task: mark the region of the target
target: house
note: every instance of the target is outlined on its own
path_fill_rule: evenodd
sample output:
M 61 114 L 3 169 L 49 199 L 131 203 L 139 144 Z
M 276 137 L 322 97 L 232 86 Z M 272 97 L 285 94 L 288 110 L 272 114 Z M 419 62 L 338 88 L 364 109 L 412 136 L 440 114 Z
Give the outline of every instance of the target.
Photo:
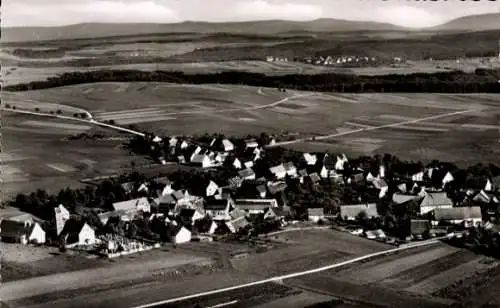
M 242 170 L 238 172 L 239 177 L 243 179 L 244 180 L 255 180 L 256 176 L 253 170 L 254 169 L 248 168 L 243 170 Z
M 228 186 L 233 188 L 237 188 L 241 186 L 243 182 L 243 179 L 241 177 L 237 176 L 228 179 Z
M 421 198 L 420 196 L 414 195 L 408 195 L 404 194 L 394 193 L 392 197 L 392 202 L 395 204 L 404 204 L 412 200 L 417 200 Z
M 144 197 L 120 202 L 113 203 L 113 207 L 114 211 L 119 211 L 121 210 L 127 212 L 138 212 L 140 211 L 149 213 L 150 211 L 150 204 L 147 198 Z
M 258 147 L 256 148 L 255 148 L 252 154 L 254 155 L 253 161 L 255 162 L 255 161 L 259 160 L 262 156 L 262 149 Z
M 341 206 L 340 209 L 340 215 L 342 219 L 351 220 L 357 220 L 360 214 L 364 212 L 366 214 L 366 218 L 370 219 L 376 217 L 380 216 L 378 214 L 377 207 L 375 203 L 370 203 L 368 204 L 346 205 Z
M 233 203 L 231 199 L 223 200 L 219 200 L 214 198 L 210 198 L 206 200 L 206 203 L 204 207 L 205 211 L 205 214 L 210 216 L 212 219 L 217 220 L 228 220 L 230 211 L 233 207 Z
M 181 143 L 180 148 L 183 149 L 187 149 L 189 145 L 189 143 L 185 140 L 184 139 Z
M 245 169 L 246 168 L 252 168 L 254 166 L 254 162 L 252 161 L 248 161 L 244 162 Z
M 453 204 L 452 200 L 448 198 L 446 192 L 430 192 L 425 194 L 420 203 L 420 214 L 423 215 L 435 209 L 440 208 L 452 208 Z
M 250 214 L 255 214 L 264 213 L 267 208 L 273 208 L 278 207 L 278 203 L 277 203 L 276 199 L 236 199 L 234 202 L 234 206 L 239 209 L 247 212 Z
M 190 161 L 192 162 L 195 156 L 201 154 L 202 150 L 203 149 L 199 146 L 198 145 L 192 153 L 191 153 L 190 157 Z
M 56 223 L 56 235 L 60 235 L 63 229 L 65 224 L 70 218 L 70 214 L 68 210 L 61 204 L 58 205 L 58 206 L 54 208 L 55 217 Z
M 128 194 L 130 194 L 134 189 L 134 184 L 131 182 L 125 182 L 127 183 L 122 183 L 121 186 L 124 191 Z
M 208 168 L 213 166 L 213 162 L 210 158 L 210 157 L 204 154 L 197 154 L 192 157 L 191 164 L 195 165 L 196 166 L 204 168 Z
M 375 181 L 376 177 L 375 178 L 371 172 L 367 172 L 369 173 L 367 174 L 365 179 L 367 182 L 371 182 Z
M 423 182 L 424 180 L 424 173 L 425 172 L 421 171 L 417 173 L 416 173 L 411 176 L 411 180 L 414 182 Z
M 234 150 L 234 146 L 232 142 L 231 141 L 227 139 L 223 139 L 222 141 L 222 145 L 225 153 L 226 152 L 232 151 Z
M 275 220 L 279 218 L 275 211 L 278 208 L 272 209 L 274 208 L 267 208 L 264 213 L 264 217 L 263 215 L 264 220 Z
M 344 170 L 345 165 L 348 161 L 348 160 L 345 154 L 341 154 L 343 155 L 341 157 L 337 157 L 337 159 L 335 163 L 335 169 L 338 170 Z
M 491 199 L 489 195 L 483 190 L 480 191 L 480 192 L 475 195 L 472 199 L 475 203 L 479 203 L 488 204 L 491 202 Z
M 320 221 L 324 220 L 324 208 L 308 208 L 307 211 L 308 216 L 308 220 L 313 222 L 317 223 Z
M 226 225 L 228 229 L 229 229 L 231 233 L 236 233 L 250 225 L 250 223 L 247 218 L 246 216 L 239 216 L 235 218 L 234 218 L 229 221 L 226 222 Z
M 488 179 L 487 179 L 484 189 L 484 191 L 488 191 L 488 192 L 493 190 L 493 186 L 491 181 Z
M 6 242 L 27 244 L 29 243 L 40 244 L 44 244 L 46 240 L 46 235 L 44 230 L 43 230 L 38 222 L 29 223 L 27 222 L 21 222 L 3 219 L 0 224 L 0 236 L 2 241 Z
M 380 229 L 376 229 L 378 230 L 373 230 L 365 231 L 365 235 L 367 239 L 374 239 L 372 240 L 379 239 L 385 239 L 386 237 L 385 233 Z
M 61 234 L 64 239 L 67 246 L 75 246 L 92 245 L 96 243 L 95 230 L 91 227 L 85 222 L 80 220 L 68 220 Z
M 287 171 L 283 164 L 281 164 L 270 168 L 270 172 L 278 179 L 283 179 L 286 177 L 287 173 Z
M 454 179 L 454 178 L 450 172 L 447 172 L 445 176 L 444 176 L 442 180 L 443 186 L 453 181 Z
M 441 221 L 447 222 L 453 224 L 460 224 L 464 223 L 466 227 L 470 227 L 475 226 L 482 221 L 482 215 L 480 207 L 455 207 L 453 208 L 437 208 L 432 211 L 433 217 L 433 225 L 437 225 Z
M 211 179 L 206 187 L 206 197 L 213 196 L 218 192 L 219 186 L 213 181 Z
M 186 164 L 186 160 L 184 156 L 182 155 L 178 155 L 180 156 L 177 156 L 178 163 L 181 164 Z
M 306 169 L 300 169 L 298 172 L 299 179 L 301 184 L 305 183 L 304 182 L 305 177 L 309 176 L 308 175 L 308 173 Z
M 265 198 L 267 194 L 267 190 L 266 185 L 262 184 L 263 185 L 258 185 L 256 188 L 256 189 L 258 193 L 261 198 Z
M 415 237 L 420 238 L 426 233 L 428 233 L 432 227 L 431 222 L 427 220 L 414 220 L 412 219 L 410 223 L 410 234 Z
M 168 231 L 170 240 L 173 244 L 179 244 L 186 243 L 191 241 L 192 235 L 191 231 L 181 225 L 176 223 L 172 223 L 169 227 Z
M 235 169 L 239 169 L 238 170 L 242 168 L 242 164 L 240 160 L 237 158 L 235 158 L 232 164 Z
M 286 171 L 286 174 L 291 177 L 296 177 L 297 175 L 297 170 L 295 166 L 292 162 L 288 162 L 283 165 Z
M 245 140 L 245 144 L 246 148 L 257 148 L 258 146 L 258 144 L 256 140 L 254 139 L 248 139 L 250 140 Z
M 312 166 L 316 165 L 317 161 L 317 156 L 309 153 L 305 153 L 304 152 L 303 157 L 307 165 Z
M 168 143 L 170 144 L 168 145 L 172 148 L 175 148 L 177 146 L 178 140 L 178 139 L 174 136 L 170 138 Z

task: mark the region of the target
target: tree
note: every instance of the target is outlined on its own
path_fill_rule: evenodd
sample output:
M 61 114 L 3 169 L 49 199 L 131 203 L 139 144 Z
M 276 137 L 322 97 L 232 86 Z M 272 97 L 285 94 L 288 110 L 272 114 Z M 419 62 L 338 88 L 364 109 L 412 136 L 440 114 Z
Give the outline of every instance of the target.
M 10 104 L 6 104 L 5 107 L 7 108 L 11 108 L 11 105 Z
M 115 125 L 115 121 L 112 119 L 108 121 L 110 123 L 108 124 Z
M 59 108 L 56 112 L 58 114 L 62 114 L 62 112 Z
M 78 113 L 74 113 L 73 116 L 73 117 L 77 118 L 75 117 L 78 117 Z
M 37 106 L 35 109 L 35 112 L 40 112 L 40 110 Z

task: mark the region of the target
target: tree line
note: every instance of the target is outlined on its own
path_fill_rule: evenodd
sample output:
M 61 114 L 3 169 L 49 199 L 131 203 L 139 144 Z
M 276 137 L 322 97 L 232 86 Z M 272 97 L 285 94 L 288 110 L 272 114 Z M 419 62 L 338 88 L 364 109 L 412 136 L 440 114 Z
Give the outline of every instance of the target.
M 403 75 L 396 74 L 369 76 L 362 76 L 346 74 L 336 74 L 332 73 L 324 74 L 306 75 L 294 74 L 279 76 L 270 76 L 258 73 L 240 72 L 226 72 L 206 74 L 186 74 L 182 72 L 172 72 L 158 71 L 150 72 L 134 70 L 104 70 L 84 72 L 74 72 L 64 73 L 56 77 L 51 77 L 44 81 L 37 81 L 3 87 L 7 91 L 28 91 L 88 83 L 105 82 L 161 82 L 195 84 L 213 83 L 246 85 L 251 86 L 282 88 L 311 91 L 330 92 L 365 93 L 376 92 L 423 92 L 446 93 L 500 93 L 499 75 L 500 70 L 486 69 L 477 69 L 470 73 L 460 71 L 431 73 L 418 73 Z

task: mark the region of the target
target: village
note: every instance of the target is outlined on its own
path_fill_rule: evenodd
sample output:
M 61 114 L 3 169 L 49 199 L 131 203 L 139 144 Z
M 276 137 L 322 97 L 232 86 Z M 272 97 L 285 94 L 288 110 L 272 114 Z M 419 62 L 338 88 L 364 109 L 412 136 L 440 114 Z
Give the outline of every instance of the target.
M 76 249 L 111 257 L 157 248 L 163 241 L 176 245 L 194 241 L 210 241 L 230 238 L 245 241 L 263 234 L 297 226 L 331 226 L 352 234 L 396 245 L 410 241 L 460 233 L 469 228 L 480 227 L 498 231 L 497 222 L 500 191 L 500 177 L 495 166 L 478 166 L 464 170 L 439 162 L 424 166 L 420 163 L 401 161 L 387 154 L 383 157 L 349 159 L 345 154 L 317 153 L 302 153 L 271 146 L 277 142 L 274 137 L 263 134 L 250 139 L 227 138 L 221 135 L 203 136 L 196 138 L 170 137 L 162 138 L 149 134 L 132 141 L 130 146 L 136 151 L 144 151 L 161 164 L 173 163 L 195 169 L 149 179 L 137 174 L 114 182 L 106 181 L 89 194 L 107 194 L 102 204 L 84 204 L 84 211 L 74 205 L 83 201 L 66 197 L 71 194 L 82 195 L 82 191 L 73 192 L 68 188 L 56 197 L 42 196 L 40 192 L 19 196 L 3 209 L 0 234 L 3 242 L 59 246 L 61 250 Z M 73 200 L 62 205 L 58 200 Z M 32 205 L 37 197 L 39 204 Z

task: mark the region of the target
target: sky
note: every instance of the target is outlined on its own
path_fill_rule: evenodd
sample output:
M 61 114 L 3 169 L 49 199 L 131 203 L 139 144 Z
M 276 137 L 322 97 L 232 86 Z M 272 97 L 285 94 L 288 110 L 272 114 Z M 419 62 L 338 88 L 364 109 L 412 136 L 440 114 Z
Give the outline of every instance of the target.
M 469 15 L 499 12 L 500 3 L 486 0 L 478 1 L 442 0 L 436 1 L 396 0 L 234 0 L 3 0 L 1 25 L 5 27 L 24 26 L 56 26 L 89 22 L 108 22 L 112 23 L 133 22 L 173 23 L 189 20 L 214 22 L 280 19 L 303 21 L 324 18 L 385 22 L 408 27 L 424 27 L 437 25 L 458 17 Z

